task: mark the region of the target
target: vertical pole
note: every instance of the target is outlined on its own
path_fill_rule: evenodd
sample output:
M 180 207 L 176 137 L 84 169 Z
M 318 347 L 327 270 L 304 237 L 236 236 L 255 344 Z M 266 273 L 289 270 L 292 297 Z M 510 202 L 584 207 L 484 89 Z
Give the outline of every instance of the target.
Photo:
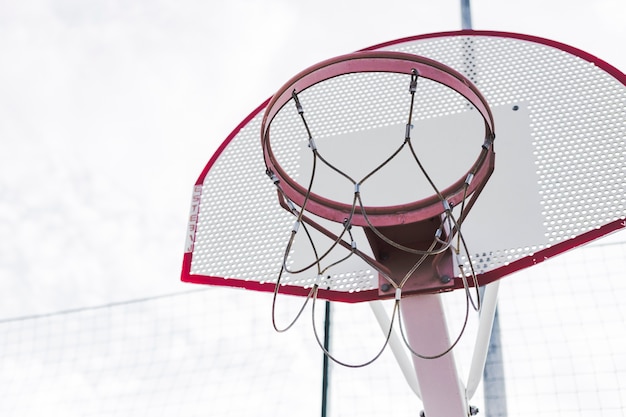
M 500 281 L 496 281 L 480 288 L 481 306 L 477 333 L 467 384 L 467 396 L 470 400 L 475 393 L 479 385 L 480 381 L 484 379 L 486 364 L 493 332 L 493 327 L 496 315 L 498 293 Z
M 502 356 L 500 331 L 498 310 L 496 305 L 487 356 L 483 373 L 483 388 L 485 403 L 485 417 L 507 417 L 507 408 L 505 384 Z M 472 24 L 470 0 L 461 0 L 462 29 L 467 30 L 473 29 Z M 484 288 L 481 288 L 481 293 L 484 293 Z
M 483 387 L 483 392 L 485 404 L 485 417 L 507 417 L 508 413 L 507 408 L 506 391 L 506 387 L 503 364 L 502 350 L 498 311 L 496 303 L 493 315 L 493 320 L 486 359 L 482 373 Z M 481 298 L 486 293 L 485 287 L 481 287 Z M 497 282 L 489 285 L 497 284 Z
M 323 353 L 323 362 L 322 385 L 321 417 L 327 417 L 328 409 L 328 396 L 329 374 L 329 359 L 327 355 Z M 330 328 L 331 306 L 330 301 L 326 301 L 325 304 L 324 338 L 323 344 L 326 351 L 330 351 Z
M 465 389 L 459 378 L 456 365 L 452 351 L 442 356 L 434 359 L 424 359 L 413 355 L 413 363 L 416 373 L 423 403 L 425 417 L 467 417 L 468 411 Z M 422 355 L 435 356 L 447 350 L 451 343 L 449 338 L 443 305 L 440 294 L 422 294 L 405 297 L 401 300 L 400 307 L 408 342 L 414 351 Z
M 483 373 L 483 383 L 486 417 L 506 417 L 508 413 L 507 408 L 505 382 L 503 366 L 502 351 L 498 311 L 496 308 L 489 347 L 485 367 Z
M 470 0 L 461 0 L 461 4 L 462 24 L 462 29 L 467 30 L 471 30 L 472 28 L 471 13 Z
M 414 369 L 411 360 L 407 355 L 404 343 L 398 335 L 396 331 L 392 330 L 389 340 L 389 346 L 405 378 L 406 382 L 419 399 L 421 399 L 421 395 Z M 392 324 L 382 305 L 381 301 L 373 301 L 368 303 L 378 323 L 383 335 L 386 337 Z

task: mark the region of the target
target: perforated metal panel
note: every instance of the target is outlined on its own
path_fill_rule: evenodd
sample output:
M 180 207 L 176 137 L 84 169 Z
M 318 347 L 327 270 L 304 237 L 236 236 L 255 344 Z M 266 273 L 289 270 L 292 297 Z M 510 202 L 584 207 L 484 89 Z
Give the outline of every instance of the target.
M 589 56 L 569 48 L 559 49 L 562 45 L 537 43 L 532 40 L 511 39 L 506 37 L 474 37 L 442 38 L 425 42 L 416 42 L 392 49 L 431 57 L 449 65 L 455 65 L 475 83 L 492 106 L 524 106 L 528 111 L 530 135 L 536 172 L 519 172 L 527 184 L 537 183 L 543 219 L 544 238 L 531 245 L 502 246 L 496 243 L 491 250 L 485 249 L 476 252 L 476 258 L 487 262 L 479 264 L 481 272 L 501 266 L 555 244 L 575 237 L 624 217 L 626 212 L 625 180 L 626 176 L 626 97 L 623 74 L 609 73 L 590 60 Z M 525 223 L 524 217 L 509 218 L 505 215 L 495 219 L 504 231 L 511 222 Z M 515 199 L 517 204 L 524 206 L 515 189 L 501 190 L 503 198 Z M 502 136 L 499 132 L 496 147 L 499 156 L 508 152 Z M 463 58 L 456 52 L 460 49 L 464 50 Z M 513 184 L 515 178 L 508 178 L 507 182 Z
M 464 235 L 482 284 L 624 227 L 626 212 L 626 92 L 624 75 L 613 67 L 581 51 L 554 42 L 521 35 L 487 32 L 456 32 L 420 37 L 394 42 L 375 48 L 412 53 L 434 59 L 459 71 L 475 83 L 493 110 L 496 128 L 496 170 L 464 226 Z M 186 281 L 273 291 L 294 219 L 279 206 L 275 187 L 266 175 L 259 136 L 264 104 L 254 111 L 226 140 L 200 176 L 194 191 L 182 278 Z M 321 142 L 360 132 L 375 137 L 377 132 L 406 124 L 407 80 L 397 74 L 361 74 L 357 76 L 338 77 L 303 95 L 302 100 L 311 110 L 309 121 Z M 424 142 L 424 152 L 442 156 L 442 174 L 459 165 L 467 169 L 467 154 L 474 158 L 476 141 L 464 138 L 473 135 L 476 128 L 466 125 L 476 114 L 464 99 L 435 83 L 420 81 L 420 97 L 415 110 L 415 132 L 422 127 L 436 137 L 439 127 L 456 126 L 442 143 L 437 137 Z M 377 298 L 377 272 L 357 257 L 329 271 L 331 290 L 322 296 L 350 302 Z M 309 170 L 305 140 L 297 113 L 286 113 L 274 122 L 281 134 L 272 138 L 274 150 L 284 169 L 293 177 L 306 181 Z M 284 291 L 304 295 L 317 277 L 315 273 L 283 276 Z M 307 243 L 293 248 L 287 263 L 294 266 L 306 264 L 311 256 Z M 313 238 L 322 248 L 329 246 L 328 238 L 316 232 Z M 346 163 L 359 165 L 359 155 L 346 155 Z M 365 101 L 373 104 L 363 107 L 346 105 Z M 364 240 L 362 232 L 356 230 L 357 238 Z

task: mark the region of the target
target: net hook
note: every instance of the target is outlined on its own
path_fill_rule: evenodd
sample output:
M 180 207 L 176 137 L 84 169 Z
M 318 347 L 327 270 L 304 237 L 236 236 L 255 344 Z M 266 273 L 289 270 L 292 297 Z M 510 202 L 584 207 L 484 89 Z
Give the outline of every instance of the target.
M 410 86 L 409 90 L 411 94 L 414 94 L 416 92 L 417 86 L 417 81 L 419 73 L 418 72 L 414 67 L 411 71 L 411 79 Z
M 294 100 L 296 108 L 299 114 L 301 115 L 304 113 L 303 108 L 300 102 L 295 89 L 292 92 L 292 97 Z

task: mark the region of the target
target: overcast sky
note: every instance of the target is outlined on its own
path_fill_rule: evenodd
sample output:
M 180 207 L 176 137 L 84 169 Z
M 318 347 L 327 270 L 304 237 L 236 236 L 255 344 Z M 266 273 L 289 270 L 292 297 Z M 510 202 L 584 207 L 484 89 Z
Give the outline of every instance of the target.
M 295 73 L 321 60 L 394 39 L 420 34 L 461 29 L 460 1 L 336 1 L 242 0 L 218 1 L 183 0 L 0 0 L 0 295 L 0 319 L 95 305 L 197 288 L 179 281 L 192 185 L 214 151 L 237 124 Z M 626 4 L 625 0 L 538 0 L 516 1 L 476 0 L 472 2 L 473 29 L 526 33 L 559 41 L 589 52 L 625 72 Z M 150 332 L 158 319 L 174 329 L 152 340 L 167 342 L 176 331 L 174 323 L 187 326 L 189 315 L 208 328 L 205 311 L 195 314 L 177 310 L 176 320 L 137 308 L 141 323 L 127 332 L 123 327 L 136 307 L 106 313 L 115 316 L 104 331 L 89 320 L 79 326 L 87 332 L 94 328 L 106 337 L 101 346 L 110 355 L 109 342 L 124 343 L 135 333 Z M 525 299 L 508 304 L 518 327 L 527 322 L 538 323 L 546 319 L 533 303 L 562 293 L 548 284 L 548 291 L 527 285 Z M 179 384 L 181 408 L 189 403 L 185 371 L 199 367 L 186 349 L 186 358 L 176 358 L 167 345 L 162 356 L 172 369 L 171 385 Z M 7 357 L 28 383 L 15 388 L 25 404 L 31 403 L 32 384 L 42 380 L 39 369 L 28 374 L 23 370 L 35 363 L 27 349 L 19 362 Z M 623 324 L 623 313 L 605 315 L 597 305 L 577 316 L 564 314 L 575 326 L 593 314 L 595 320 L 585 331 L 603 324 L 614 329 Z M 21 326 L 72 332 L 72 321 L 85 318 L 60 315 L 40 324 L 15 321 L 17 339 L 32 340 L 18 331 Z M 76 372 L 75 357 L 95 356 L 88 346 L 71 346 L 70 336 L 54 354 L 69 350 L 67 367 Z M 284 375 L 319 376 L 274 357 L 275 362 L 257 365 L 287 368 Z M 196 335 L 207 344 L 180 339 L 197 349 L 197 358 L 208 359 L 201 346 L 213 346 L 212 335 L 200 328 Z M 550 354 L 559 347 L 543 344 L 520 367 L 530 369 L 540 353 Z M 115 368 L 108 384 L 123 394 L 127 386 L 120 383 L 128 376 Z M 57 397 L 57 361 L 46 376 L 51 395 Z M 286 346 L 265 321 L 258 333 Z M 587 275 L 569 289 L 583 300 Z M 317 368 L 318 363 L 306 357 L 292 363 Z M 198 399 L 206 390 L 201 374 L 195 388 Z M 244 343 L 226 328 L 222 337 L 233 336 L 235 348 Z M 237 304 L 227 304 L 229 319 L 236 317 Z M 71 389 L 63 390 L 72 405 L 78 394 Z M 572 262 L 570 274 L 582 273 L 585 267 Z M 263 366 L 257 375 L 277 381 Z M 574 328 L 581 344 L 586 343 L 587 334 Z M 80 389 L 89 389 L 82 379 L 70 380 Z M 623 387 L 609 378 L 610 389 L 623 391 Z M 225 362 L 223 374 L 231 375 L 234 367 Z M 353 388 L 352 383 L 336 384 L 337 389 Z M 623 353 L 607 355 L 622 361 Z M 25 345 L 15 343 L 18 356 Z M 530 348 L 520 344 L 517 355 Z M 591 357 L 581 365 L 595 366 Z M 162 395 L 157 390 L 147 403 Z M 5 388 L 16 384 L 9 378 Z M 573 379 L 566 373 L 561 382 Z M 597 381 L 580 377 L 591 385 Z M 100 395 L 104 405 L 110 397 Z M 239 381 L 231 381 L 236 392 Z M 614 299 L 612 306 L 624 304 Z M 265 354 L 275 354 L 275 346 Z
M 276 1 L 146 1 L 4 0 L 0 4 L 0 204 L 0 293 L 9 294 L 0 305 L 0 317 L 48 311 L 187 289 L 179 280 L 186 217 L 193 183 L 214 150 L 236 124 L 296 72 L 323 59 L 400 37 L 461 28 L 459 1 L 325 1 L 310 2 Z M 626 64 L 623 42 L 626 37 L 626 3 L 621 0 L 591 1 L 537 1 L 511 2 L 485 0 L 472 2 L 473 28 L 526 33 L 561 41 L 592 53 L 624 71 Z

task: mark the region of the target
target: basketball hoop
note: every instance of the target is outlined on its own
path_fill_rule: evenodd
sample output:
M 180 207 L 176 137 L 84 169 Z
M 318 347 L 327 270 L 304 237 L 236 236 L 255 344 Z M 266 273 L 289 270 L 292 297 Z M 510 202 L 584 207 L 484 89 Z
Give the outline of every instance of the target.
M 370 360 L 359 365 L 349 365 L 332 356 L 315 335 L 326 355 L 343 366 L 359 367 L 369 364 L 379 357 L 387 345 L 403 292 L 437 292 L 449 289 L 455 267 L 459 268 L 466 292 L 466 317 L 461 331 L 450 347 L 434 355 L 425 355 L 415 351 L 405 342 L 415 356 L 428 359 L 441 357 L 451 350 L 459 340 L 467 322 L 470 303 L 477 311 L 480 307 L 479 293 L 474 301 L 469 293 L 469 286 L 460 259 L 461 250 L 469 257 L 460 226 L 492 172 L 494 164 L 494 120 L 486 101 L 475 86 L 461 74 L 438 62 L 419 56 L 397 52 L 367 51 L 342 56 L 325 61 L 302 72 L 285 84 L 270 100 L 261 123 L 261 139 L 267 174 L 277 188 L 280 205 L 297 218 L 292 229 L 274 291 L 273 315 L 284 272 L 294 275 L 316 268 L 316 276 L 307 298 L 294 320 L 287 327 L 280 329 L 273 318 L 274 329 L 281 332 L 289 329 L 301 314 L 308 300 L 313 298 L 313 312 L 319 288 L 328 288 L 327 272 L 353 255 L 359 256 L 379 272 L 381 294 L 395 297 L 395 303 L 387 338 L 381 350 Z M 354 74 L 390 74 L 403 75 L 410 98 L 405 112 L 406 122 L 404 135 L 384 139 L 397 142 L 392 151 L 358 177 L 326 157 L 326 149 L 317 145 L 314 136 L 315 124 L 308 121 L 300 95 L 329 80 Z M 477 146 L 478 155 L 468 171 L 451 185 L 443 189 L 436 185 L 421 161 L 419 150 L 412 142 L 413 119 L 419 78 L 425 78 L 446 87 L 466 100 L 469 108 L 477 110 L 484 125 L 484 134 Z M 399 204 L 364 205 L 361 195 L 361 187 L 403 152 L 408 153 L 433 193 L 425 198 Z M 312 158 L 311 171 L 307 185 L 301 184 L 283 168 L 272 147 L 270 129 L 273 121 L 282 112 L 297 113 Z M 338 181 L 349 182 L 354 189 L 350 204 L 323 196 L 318 192 L 313 192 L 318 163 L 336 174 Z M 290 269 L 288 261 L 296 235 L 302 225 L 308 237 L 314 259 L 305 266 Z M 375 258 L 370 257 L 361 252 L 351 230 L 353 226 L 362 227 Z M 319 230 L 333 241 L 325 251 L 318 250 L 306 226 Z M 341 225 L 339 233 L 333 233 L 312 218 L 312 215 Z M 322 265 L 328 255 L 340 246 L 347 250 L 342 258 Z M 298 135 L 291 126 L 285 135 L 297 141 Z M 343 92 L 330 89 L 326 100 Z M 470 263 L 470 272 L 477 290 L 478 284 Z M 369 149 L 358 149 L 363 153 L 373 152 Z M 364 101 L 380 99 L 367 96 Z M 456 235 L 458 244 L 452 243 Z M 287 106 L 290 101 L 296 107 Z M 452 212 L 458 206 L 458 213 Z
M 465 77 L 451 68 L 430 59 L 406 53 L 383 51 L 365 51 L 338 57 L 325 61 L 302 72 L 285 84 L 271 99 L 264 113 L 261 130 L 261 139 L 268 173 L 280 181 L 283 194 L 299 207 L 306 206 L 306 210 L 319 216 L 340 223 L 350 216 L 352 226 L 390 226 L 413 223 L 442 214 L 446 209 L 444 202 L 456 207 L 467 196 L 484 186 L 493 169 L 493 161 L 494 153 L 491 145 L 495 136 L 493 117 L 486 101 L 475 86 Z M 416 90 L 417 78 L 424 78 L 433 80 L 453 90 L 466 99 L 483 117 L 485 128 L 484 141 L 481 145 L 479 154 L 474 164 L 463 177 L 436 195 L 421 200 L 399 205 L 371 207 L 363 207 L 363 213 L 353 212 L 352 207 L 314 193 L 296 181 L 281 167 L 272 149 L 270 134 L 270 127 L 276 115 L 289 101 L 293 100 L 299 113 L 303 116 L 304 110 L 298 99 L 298 94 L 314 85 L 344 74 L 386 72 L 405 74 L 411 79 L 410 90 L 412 98 Z M 406 127 L 405 140 L 410 142 L 411 124 L 411 113 Z M 309 136 L 311 150 L 319 155 L 313 137 Z M 346 176 L 354 185 L 357 190 L 365 178 L 358 182 Z
M 340 260 L 322 269 L 320 262 L 338 246 L 342 246 L 350 252 L 345 256 L 358 255 L 380 273 L 380 294 L 389 298 L 395 294 L 390 289 L 414 292 L 436 292 L 448 289 L 455 274 L 454 251 L 458 257 L 464 243 L 461 232 L 461 224 L 493 171 L 495 155 L 492 144 L 495 136 L 493 116 L 485 99 L 471 82 L 458 72 L 436 61 L 412 54 L 383 51 L 364 51 L 327 60 L 300 73 L 278 90 L 267 106 L 261 125 L 261 138 L 267 173 L 277 187 L 279 200 L 282 206 L 297 217 L 285 255 L 282 269 L 292 273 L 300 273 L 317 265 L 317 275 L 322 276 Z M 397 147 L 379 163 L 372 167 L 359 179 L 325 157 L 327 151 L 317 146 L 313 133 L 315 127 L 308 122 L 300 96 L 310 88 L 339 77 L 355 74 L 389 74 L 398 74 L 405 77 L 410 99 L 405 111 L 406 123 L 403 136 L 389 139 L 397 141 Z M 484 124 L 484 134 L 477 145 L 478 155 L 468 171 L 452 184 L 442 189 L 435 184 L 424 167 L 412 142 L 414 107 L 419 77 L 431 80 L 449 89 L 467 101 L 469 107 L 478 111 Z M 408 152 L 431 189 L 431 195 L 417 200 L 399 204 L 363 205 L 361 187 L 402 152 Z M 283 168 L 272 147 L 271 125 L 279 113 L 294 110 L 287 105 L 291 100 L 295 106 L 295 110 L 299 116 L 313 160 L 310 179 L 307 185 L 301 184 Z M 333 242 L 322 255 L 314 248 L 315 260 L 306 266 L 290 271 L 286 263 L 295 235 L 303 222 L 328 236 Z M 336 173 L 339 180 L 350 183 L 353 188 L 350 205 L 313 191 L 317 163 L 323 164 Z M 350 231 L 352 226 L 359 226 L 363 228 L 374 257 L 368 256 L 361 252 Z M 310 214 L 342 225 L 341 230 L 335 234 L 312 218 Z M 458 236 L 458 244 L 453 249 L 452 238 Z M 452 214 L 455 207 L 460 207 L 457 215 Z M 381 97 L 369 97 L 364 100 L 377 100 Z M 351 241 L 343 241 L 348 234 Z

